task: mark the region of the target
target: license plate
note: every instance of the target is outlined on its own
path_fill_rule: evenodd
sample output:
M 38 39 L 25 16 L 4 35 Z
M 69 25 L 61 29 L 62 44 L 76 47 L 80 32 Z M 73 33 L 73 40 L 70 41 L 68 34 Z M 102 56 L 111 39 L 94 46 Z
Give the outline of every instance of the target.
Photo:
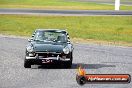
M 45 59 L 41 61 L 43 62 L 41 63 L 52 63 L 52 60 L 47 59 Z

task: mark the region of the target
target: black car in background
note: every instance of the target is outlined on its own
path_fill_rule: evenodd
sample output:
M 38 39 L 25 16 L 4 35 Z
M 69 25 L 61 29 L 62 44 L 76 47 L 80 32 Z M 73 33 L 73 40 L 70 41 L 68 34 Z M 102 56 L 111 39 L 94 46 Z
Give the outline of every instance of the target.
M 24 62 L 24 67 L 26 68 L 30 68 L 31 66 L 32 65 L 37 64 L 41 65 L 56 64 L 61 66 L 62 65 L 68 68 L 70 68 L 72 66 L 73 56 L 73 46 L 70 41 L 69 35 L 68 34 L 65 30 L 53 29 L 37 29 L 33 34 L 31 39 L 27 40 L 29 41 L 29 43 L 26 48 L 26 54 Z

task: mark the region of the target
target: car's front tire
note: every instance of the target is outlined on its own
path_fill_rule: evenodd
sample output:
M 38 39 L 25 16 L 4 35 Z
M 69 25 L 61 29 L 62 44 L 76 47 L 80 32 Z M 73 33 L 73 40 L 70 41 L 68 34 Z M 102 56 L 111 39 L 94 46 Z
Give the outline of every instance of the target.
M 67 68 L 71 68 L 72 66 L 72 61 L 69 61 L 65 63 L 65 67 Z
M 72 62 L 73 58 L 72 53 L 69 54 L 70 60 L 70 61 L 65 62 L 65 67 L 67 68 L 71 68 L 72 66 Z
M 24 61 L 24 67 L 27 68 L 31 68 L 31 65 L 29 61 L 25 60 Z

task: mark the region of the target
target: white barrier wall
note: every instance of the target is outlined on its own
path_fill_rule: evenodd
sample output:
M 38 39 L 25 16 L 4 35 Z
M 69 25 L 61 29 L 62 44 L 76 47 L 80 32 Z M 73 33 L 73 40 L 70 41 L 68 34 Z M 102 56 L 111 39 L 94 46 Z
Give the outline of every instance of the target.
M 120 0 L 115 0 L 115 10 L 120 10 Z

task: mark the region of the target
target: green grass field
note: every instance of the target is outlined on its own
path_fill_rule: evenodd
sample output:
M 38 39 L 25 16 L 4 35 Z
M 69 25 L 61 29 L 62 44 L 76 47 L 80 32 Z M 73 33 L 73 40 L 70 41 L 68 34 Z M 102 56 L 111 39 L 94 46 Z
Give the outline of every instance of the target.
M 74 38 L 89 39 L 105 41 L 120 42 L 132 43 L 132 16 L 93 16 L 86 17 L 68 16 L 33 16 L 15 15 L 0 15 L 0 34 L 5 34 L 23 36 L 31 36 L 32 32 L 37 28 L 54 28 L 67 29 L 72 39 Z
M 0 0 L 0 8 L 28 8 L 43 9 L 76 9 L 91 10 L 114 10 L 114 6 L 112 5 L 99 4 L 87 2 L 81 2 L 73 1 L 75 2 L 64 0 Z M 132 10 L 132 6 L 121 6 L 121 10 Z

